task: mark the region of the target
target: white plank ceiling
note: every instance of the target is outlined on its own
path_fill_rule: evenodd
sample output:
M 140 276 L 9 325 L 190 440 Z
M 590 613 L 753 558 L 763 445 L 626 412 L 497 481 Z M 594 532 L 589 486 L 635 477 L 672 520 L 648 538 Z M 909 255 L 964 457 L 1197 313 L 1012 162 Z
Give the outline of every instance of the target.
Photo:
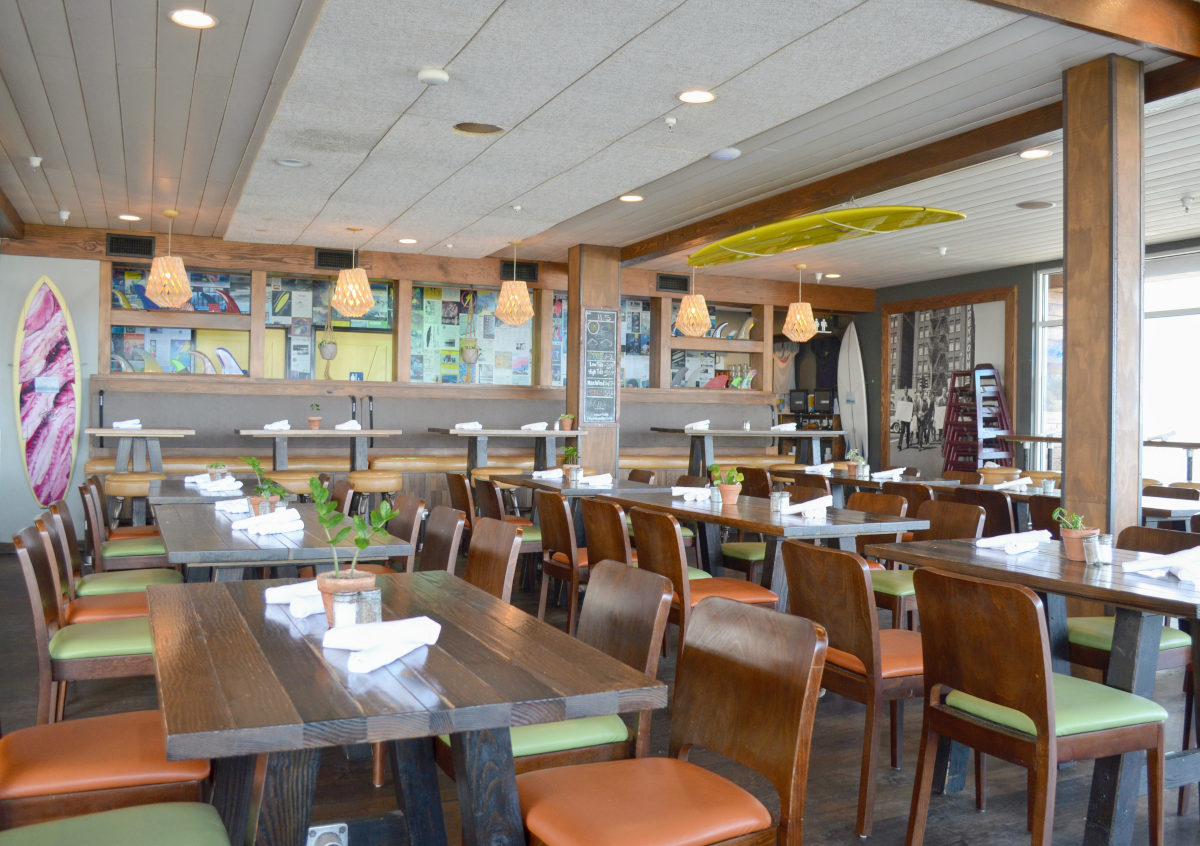
M 27 223 L 57 224 L 59 208 L 72 212 L 68 226 L 164 231 L 163 208 L 180 208 L 176 231 L 245 241 L 416 252 L 467 257 L 507 254 L 509 240 L 523 239 L 520 258 L 563 261 L 572 243 L 624 244 L 1059 99 L 1063 69 L 1111 52 L 1128 56 L 1152 69 L 1176 61 L 1164 54 L 965 0 L 663 0 L 395 0 L 208 0 L 202 5 L 221 22 L 203 34 L 175 27 L 165 16 L 179 4 L 151 0 L 0 0 L 0 188 Z M 843 284 L 877 287 L 1056 258 L 1061 255 L 1061 154 L 1035 163 L 1007 157 L 857 201 L 932 205 L 964 211 L 968 220 L 725 266 L 721 273 L 792 281 L 797 259 L 814 271 L 843 273 Z M 1186 216 L 1178 199 L 1200 192 L 1200 97 L 1150 107 L 1146 123 L 1146 207 L 1148 243 L 1200 236 L 1200 204 Z M 504 134 L 474 139 L 451 131 L 457 121 L 495 122 Z M 715 103 L 680 105 L 675 95 L 693 86 L 714 90 Z M 428 88 L 415 78 L 421 67 L 445 67 L 451 82 Z M 726 145 L 742 149 L 741 159 L 719 164 L 707 155 Z M 682 271 L 686 255 L 657 258 L 648 267 Z M 1021 211 L 1014 203 L 1033 199 L 1058 203 L 1047 211 Z M 616 201 L 626 191 L 644 195 L 639 205 Z M 144 216 L 140 224 L 116 220 L 125 211 Z M 301 159 L 307 167 L 281 168 L 278 159 Z

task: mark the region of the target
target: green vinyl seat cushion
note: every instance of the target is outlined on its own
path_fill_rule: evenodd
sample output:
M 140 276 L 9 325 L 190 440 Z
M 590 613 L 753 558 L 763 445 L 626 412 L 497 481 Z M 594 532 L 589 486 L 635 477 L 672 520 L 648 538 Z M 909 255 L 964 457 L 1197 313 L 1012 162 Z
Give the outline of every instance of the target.
M 73 624 L 62 628 L 54 634 L 49 643 L 49 655 L 54 660 L 67 660 L 114 656 L 147 654 L 153 652 L 149 618 L 142 617 Z
M 695 537 L 695 532 L 689 525 L 682 525 L 680 526 L 682 538 L 686 539 L 690 539 Z M 630 517 L 626 515 L 626 521 L 631 539 L 633 536 L 632 522 Z
M 137 592 L 144 592 L 148 585 L 178 584 L 183 582 L 183 577 L 178 571 L 162 568 L 151 568 L 113 571 L 90 574 L 77 579 L 75 585 L 77 596 L 93 596 Z
M 1167 711 L 1151 700 L 1109 686 L 1054 672 L 1053 676 L 1055 736 L 1067 736 L 1105 729 L 1163 721 L 1167 719 Z M 1022 712 L 958 691 L 953 691 L 946 698 L 946 705 L 1031 736 L 1035 731 L 1032 720 Z
M 870 575 L 874 592 L 893 596 L 904 597 L 915 595 L 915 589 L 913 585 L 913 570 L 871 570 Z
M 738 560 L 755 562 L 765 560 L 766 542 L 741 541 L 722 543 L 721 548 L 723 556 Z
M 62 819 L 0 831 L 0 846 L 61 846 L 65 844 L 87 844 L 91 846 L 126 846 L 130 844 L 170 844 L 174 846 L 230 846 L 224 825 L 214 807 L 203 803 L 159 803 L 124 808 Z
M 511 742 L 514 758 L 628 741 L 630 732 L 623 720 L 618 715 L 607 715 L 546 723 L 515 726 L 510 729 Z M 450 743 L 448 735 L 439 735 L 439 742 Z
M 1107 651 L 1111 651 L 1115 618 L 1110 616 L 1096 617 L 1068 617 L 1068 639 L 1071 644 Z M 1190 636 L 1185 632 L 1169 626 L 1163 626 L 1160 642 L 1160 650 L 1164 650 L 1190 646 L 1192 642 Z
M 521 527 L 522 529 L 522 535 L 521 539 L 522 543 L 542 543 L 542 536 L 541 527 L 536 525 L 525 525 Z
M 704 579 L 708 579 L 713 578 L 711 574 L 699 568 L 689 566 L 687 569 L 687 573 L 689 580 Z
M 103 542 L 100 546 L 102 557 L 116 557 L 158 555 L 166 555 L 166 549 L 160 536 L 154 534 L 153 536 L 121 538 Z

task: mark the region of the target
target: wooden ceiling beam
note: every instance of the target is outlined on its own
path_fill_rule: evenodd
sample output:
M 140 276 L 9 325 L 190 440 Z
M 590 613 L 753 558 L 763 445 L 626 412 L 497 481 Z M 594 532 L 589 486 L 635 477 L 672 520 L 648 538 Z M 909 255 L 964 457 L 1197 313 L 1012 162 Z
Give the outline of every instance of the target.
M 689 252 L 720 239 L 750 229 L 826 209 L 857 199 L 1016 152 L 1062 131 L 1062 103 L 1053 103 L 834 175 L 650 237 L 621 248 L 622 264 L 634 264 L 682 251 Z M 1200 59 L 1172 65 L 1145 75 L 1146 103 L 1200 88 Z
M 1107 0 L 1101 3 L 1090 0 L 976 0 L 984 4 L 1042 18 L 1119 40 L 1165 51 L 1186 58 L 1200 58 L 1200 5 L 1192 0 Z
M 17 212 L 15 208 L 4 193 L 0 190 L 0 238 L 24 239 L 25 229 L 24 223 Z

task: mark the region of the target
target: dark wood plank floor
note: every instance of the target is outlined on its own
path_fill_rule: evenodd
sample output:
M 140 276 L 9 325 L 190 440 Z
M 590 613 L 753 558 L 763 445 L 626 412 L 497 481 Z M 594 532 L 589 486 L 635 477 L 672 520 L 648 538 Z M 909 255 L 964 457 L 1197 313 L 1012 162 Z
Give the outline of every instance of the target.
M 806 843 L 858 843 L 854 828 L 863 708 L 829 693 L 821 702 L 814 738 L 805 829 Z M 958 795 L 934 797 L 926 843 L 935 846 L 962 844 L 1028 844 L 1025 828 L 1025 771 L 996 760 L 989 765 L 989 810 L 981 815 L 974 810 L 972 786 Z M 35 712 L 32 618 L 13 555 L 0 555 L 0 678 L 4 679 L 0 708 L 0 726 L 9 731 L 31 724 Z M 391 811 L 395 806 L 390 784 L 379 790 L 370 785 L 370 757 L 348 755 L 343 749 L 324 752 L 314 822 L 342 820 Z M 872 844 L 903 844 L 911 795 L 920 719 L 919 708 L 910 706 L 907 716 L 904 768 L 896 772 L 887 767 L 887 750 L 881 745 L 882 774 L 878 788 Z M 156 706 L 152 680 L 75 683 L 69 699 L 68 718 Z M 1084 763 L 1060 772 L 1054 843 L 1081 843 L 1092 765 Z M 1156 697 L 1173 716 L 1168 731 L 1168 748 L 1179 748 L 1182 705 L 1182 670 L 1159 673 Z M 779 804 L 769 783 L 732 763 L 702 754 L 692 758 L 736 780 L 775 810 Z M 1166 839 L 1171 844 L 1200 843 L 1197 803 L 1193 797 L 1191 814 L 1181 818 L 1174 814 L 1175 794 L 1169 794 Z M 453 783 L 442 779 L 451 844 L 458 842 L 458 822 Z M 669 720 L 664 712 L 656 716 L 653 731 L 654 754 L 665 754 Z M 1146 842 L 1145 802 L 1142 798 L 1134 843 Z M 529 610 L 536 609 L 536 593 L 518 591 L 517 604 Z M 674 671 L 673 648 L 661 666 L 660 676 L 670 683 Z M 551 621 L 563 625 L 563 612 L 552 609 Z

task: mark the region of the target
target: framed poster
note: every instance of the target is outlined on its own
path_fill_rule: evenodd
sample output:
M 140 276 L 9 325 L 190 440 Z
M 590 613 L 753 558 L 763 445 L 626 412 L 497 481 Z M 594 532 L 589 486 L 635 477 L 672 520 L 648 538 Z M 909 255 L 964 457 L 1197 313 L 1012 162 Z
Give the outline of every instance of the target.
M 978 364 L 993 364 L 1000 375 L 1010 416 L 1015 416 L 1017 288 L 1013 286 L 885 304 L 882 308 L 881 415 L 881 453 L 883 466 L 919 467 L 923 478 L 939 478 L 943 468 L 943 438 L 950 379 L 953 372 L 971 370 Z
M 618 345 L 617 341 L 618 315 L 617 310 L 595 309 L 585 309 L 583 318 L 584 332 L 584 371 L 583 376 L 584 398 L 582 413 L 582 423 L 616 423 L 617 386 L 619 374 L 618 367 Z

